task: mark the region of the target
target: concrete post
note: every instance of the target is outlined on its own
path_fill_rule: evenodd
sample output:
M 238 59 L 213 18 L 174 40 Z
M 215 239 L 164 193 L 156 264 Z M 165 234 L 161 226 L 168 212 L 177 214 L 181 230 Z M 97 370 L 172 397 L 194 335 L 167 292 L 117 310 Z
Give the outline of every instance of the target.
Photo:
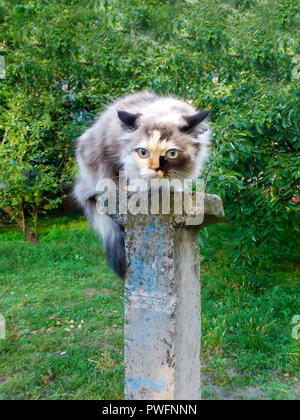
M 201 400 L 200 367 L 201 311 L 200 306 L 200 261 L 198 237 L 199 229 L 224 217 L 222 202 L 219 196 L 204 194 L 204 216 L 197 220 L 198 213 L 203 215 L 203 209 L 197 208 L 192 217 L 194 221 L 190 225 L 191 216 L 170 214 L 131 214 L 130 212 L 125 215 L 116 214 L 110 216 L 123 226 L 126 234 L 127 274 L 125 285 L 125 398 L 136 400 L 156 399 L 187 400 Z

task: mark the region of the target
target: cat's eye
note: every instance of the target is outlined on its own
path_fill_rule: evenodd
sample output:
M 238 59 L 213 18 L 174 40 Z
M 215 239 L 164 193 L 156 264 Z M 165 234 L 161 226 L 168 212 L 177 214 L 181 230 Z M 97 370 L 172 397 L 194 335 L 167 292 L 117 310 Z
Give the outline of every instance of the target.
M 174 159 L 178 157 L 179 151 L 180 150 L 175 149 L 171 149 L 169 150 L 168 150 L 166 154 L 169 159 Z
M 141 148 L 139 148 L 136 150 L 139 156 L 139 157 L 144 158 L 148 158 L 150 155 L 149 151 L 147 149 Z

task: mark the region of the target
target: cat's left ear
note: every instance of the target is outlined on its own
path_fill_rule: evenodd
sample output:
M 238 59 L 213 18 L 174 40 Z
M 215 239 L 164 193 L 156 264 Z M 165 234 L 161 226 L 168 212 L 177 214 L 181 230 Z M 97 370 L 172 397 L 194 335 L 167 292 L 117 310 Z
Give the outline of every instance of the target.
M 130 130 L 138 128 L 137 127 L 137 119 L 142 115 L 138 113 L 136 114 L 129 113 L 125 111 L 118 111 L 118 116 L 121 122 L 123 123 L 124 127 L 130 129 Z
M 205 120 L 210 112 L 211 111 L 203 111 L 190 116 L 188 116 L 182 117 L 186 120 L 187 124 L 185 125 L 180 127 L 180 131 L 190 133 L 194 131 L 198 124 Z

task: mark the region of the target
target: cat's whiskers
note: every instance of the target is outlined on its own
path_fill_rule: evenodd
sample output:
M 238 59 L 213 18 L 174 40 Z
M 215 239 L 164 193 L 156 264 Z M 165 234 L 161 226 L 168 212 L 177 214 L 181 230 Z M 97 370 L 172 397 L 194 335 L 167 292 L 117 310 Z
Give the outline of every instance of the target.
M 187 178 L 181 175 L 175 170 L 172 171 L 175 173 L 175 177 L 174 178 L 176 177 L 177 178 L 184 181 L 184 180 Z

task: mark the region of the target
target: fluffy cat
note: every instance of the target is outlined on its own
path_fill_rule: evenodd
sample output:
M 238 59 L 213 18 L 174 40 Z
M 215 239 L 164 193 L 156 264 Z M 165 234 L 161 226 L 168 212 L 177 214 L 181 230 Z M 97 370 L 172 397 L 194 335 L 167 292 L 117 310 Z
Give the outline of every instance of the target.
M 100 116 L 94 124 L 79 138 L 76 153 L 79 171 L 74 190 L 75 197 L 82 207 L 90 223 L 99 234 L 102 239 L 109 264 L 120 277 L 124 278 L 126 273 L 124 235 L 121 227 L 107 216 L 98 214 L 96 210 L 96 203 L 93 198 L 97 192 L 96 187 L 99 180 L 105 178 L 110 178 L 118 185 L 118 179 L 119 171 L 125 171 L 129 180 L 142 178 L 148 181 L 152 178 L 167 178 L 190 179 L 198 176 L 208 153 L 209 135 L 209 125 L 206 119 L 209 111 L 197 112 L 195 108 L 188 103 L 171 97 L 160 96 L 147 92 L 141 92 L 121 99 L 111 104 Z

